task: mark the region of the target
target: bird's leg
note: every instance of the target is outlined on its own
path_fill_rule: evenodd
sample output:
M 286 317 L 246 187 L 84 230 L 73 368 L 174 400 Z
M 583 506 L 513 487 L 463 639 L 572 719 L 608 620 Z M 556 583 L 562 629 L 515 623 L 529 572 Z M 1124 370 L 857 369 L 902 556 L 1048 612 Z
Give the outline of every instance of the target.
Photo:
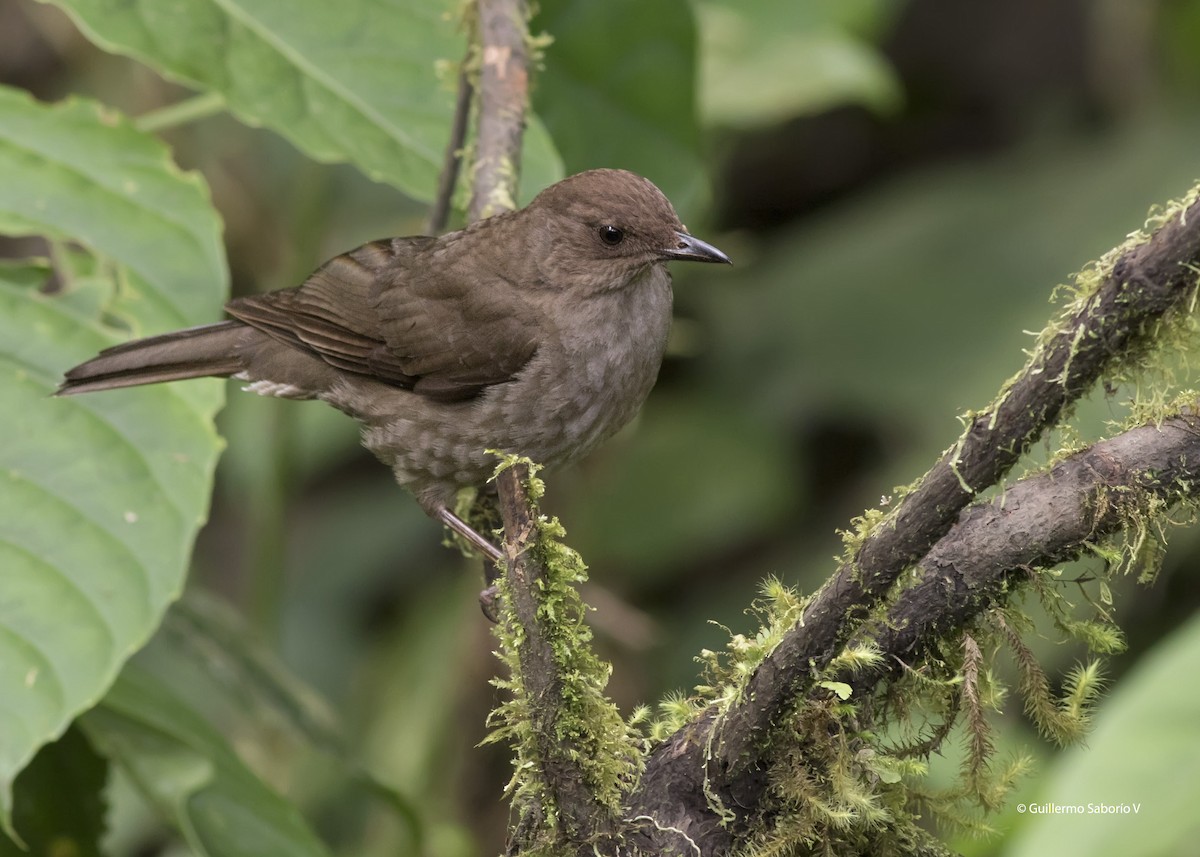
M 501 566 L 504 562 L 504 556 L 498 548 L 446 507 L 439 507 L 436 511 L 437 519 L 459 535 L 485 555 L 484 572 L 488 586 L 480 593 L 480 605 L 486 617 L 494 623 L 498 621 L 497 604 L 498 592 L 495 583 Z
M 482 553 L 495 564 L 503 563 L 504 559 L 503 555 L 498 548 L 464 521 L 447 508 L 439 507 L 436 511 L 436 516 L 439 521 L 454 531 Z M 491 580 L 496 576 L 493 571 Z

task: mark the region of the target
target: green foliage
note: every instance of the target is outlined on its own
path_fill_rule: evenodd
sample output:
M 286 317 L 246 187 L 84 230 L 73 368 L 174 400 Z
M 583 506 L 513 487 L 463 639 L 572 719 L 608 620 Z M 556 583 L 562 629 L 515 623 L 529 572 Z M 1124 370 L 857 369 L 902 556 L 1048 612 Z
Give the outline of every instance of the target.
M 315 160 L 349 161 L 377 180 L 389 182 L 422 199 L 430 199 L 449 134 L 454 90 L 439 78 L 439 65 L 463 53 L 463 44 L 442 3 L 380 5 L 360 0 L 334 5 L 313 0 L 298 4 L 251 2 L 228 6 L 197 0 L 165 6 L 152 0 L 130 3 L 111 0 L 64 0 L 61 4 L 100 47 L 139 59 L 174 81 L 219 94 L 232 113 L 249 124 L 270 127 Z
M 190 709 L 218 728 L 224 742 L 236 751 L 255 776 L 290 795 L 292 801 L 308 808 L 308 797 L 317 786 L 336 790 L 341 802 L 378 811 L 381 819 L 396 826 L 398 835 L 408 834 L 403 847 L 416 853 L 425 847 L 433 826 L 425 824 L 422 805 L 426 794 L 406 795 L 410 780 L 397 775 L 382 758 L 390 753 L 386 744 L 377 744 L 374 756 L 356 749 L 369 741 L 352 737 L 328 704 L 294 674 L 262 640 L 261 633 L 223 601 L 192 587 L 169 611 L 159 632 L 132 662 L 132 670 L 158 692 L 172 698 L 172 704 Z M 428 681 L 400 668 L 388 674 L 405 703 L 391 708 L 392 725 L 414 745 L 406 761 L 419 766 L 426 754 L 436 754 L 440 748 L 428 732 L 430 718 L 426 709 L 444 704 Z M 246 800 L 246 810 L 269 819 L 277 810 L 274 797 L 260 790 L 266 801 Z M 162 795 L 135 782 L 144 798 L 156 804 Z M 438 662 L 424 665 L 444 681 L 451 678 Z M 440 630 L 445 617 L 431 611 L 429 618 Z
M 171 820 L 195 854 L 205 857 L 259 857 L 270 854 L 318 857 L 329 853 L 307 826 L 295 805 L 271 791 L 243 764 L 220 732 L 142 669 L 132 665 L 124 670 L 101 705 L 88 712 L 80 721 L 86 735 L 102 754 L 124 769 L 142 792 Z
M 665 192 L 685 219 L 703 210 L 709 194 L 701 157 L 701 138 L 695 120 L 695 27 L 687 0 L 660 0 L 652 5 L 636 0 L 617 0 L 602 4 L 584 0 L 543 0 L 531 24 L 533 31 L 545 30 L 554 40 L 533 94 L 534 106 L 557 144 L 569 173 L 595 167 L 618 165 L 650 177 Z
M 1017 857 L 1061 853 L 1082 853 L 1103 857 L 1131 854 L 1164 855 L 1189 853 L 1195 842 L 1195 828 L 1190 808 L 1200 796 L 1200 783 L 1186 774 L 1200 764 L 1200 748 L 1194 738 L 1200 705 L 1192 682 L 1180 678 L 1191 675 L 1200 656 L 1200 621 L 1193 617 L 1117 683 L 1098 714 L 1086 747 L 1075 747 L 1058 757 L 1034 790 L 1021 797 L 1032 805 L 1051 804 L 1085 809 L 1080 815 L 1030 814 L 1005 853 Z
M 902 99 L 899 83 L 886 61 L 865 36 L 879 32 L 899 4 L 891 1 L 794 3 L 789 0 L 706 0 L 696 3 L 701 42 L 700 108 L 705 120 L 722 125 L 753 126 L 818 112 L 844 104 L 862 104 L 882 112 L 895 112 Z
M 5 857 L 24 857 L 28 855 L 55 857 L 100 857 L 98 841 L 105 828 L 104 815 L 106 807 L 104 791 L 108 778 L 108 762 L 96 753 L 78 728 L 72 726 L 57 740 L 44 746 L 17 778 L 12 816 L 13 827 L 19 836 L 19 844 L 0 833 L 0 856 Z
M 192 542 L 204 519 L 219 442 L 211 421 L 222 395 L 215 383 L 85 399 L 49 399 L 63 370 L 132 331 L 149 332 L 212 319 L 226 287 L 218 223 L 200 178 L 175 169 L 161 144 L 95 103 L 74 99 L 54 108 L 38 105 L 25 94 L 0 87 L 0 227 L 10 234 L 44 233 L 55 237 L 57 292 L 47 289 L 52 271 L 45 259 L 33 259 L 6 265 L 0 275 L 0 361 L 6 381 L 0 387 L 0 446 L 5 489 L 0 494 L 0 551 L 4 556 L 4 597 L 0 617 L 0 818 L 8 819 L 10 783 L 39 746 L 61 734 L 72 718 L 97 702 L 129 655 L 147 640 L 182 587 Z M 78 241 L 89 253 L 68 252 L 58 239 Z
M 1025 711 L 1043 736 L 1061 745 L 1074 743 L 1082 739 L 1090 728 L 1090 707 L 1098 697 L 1102 684 L 1100 665 L 1097 661 L 1071 671 L 1061 700 L 1055 700 L 1052 695 L 1048 678 L 1033 653 L 1002 615 L 996 619 L 1001 631 L 1012 651 L 1019 675 L 1019 688 L 1024 700 Z
M 715 703 L 721 710 L 740 697 L 744 683 L 762 661 L 778 644 L 786 633 L 800 619 L 808 599 L 800 597 L 795 589 L 785 586 L 778 578 L 769 577 L 761 584 L 760 596 L 747 611 L 760 621 L 759 630 L 751 638 L 728 630 L 730 638 L 723 652 L 703 649 L 695 660 L 704 668 L 703 683 L 696 687 L 699 701 L 706 705 Z
M 45 235 L 79 242 L 103 259 L 115 293 L 105 307 L 110 319 L 138 334 L 164 326 L 193 323 L 215 315 L 228 285 L 218 218 L 212 209 L 206 185 L 198 175 L 183 173 L 171 162 L 167 148 L 153 136 L 139 132 L 119 114 L 87 99 L 69 99 L 53 107 L 42 106 L 22 91 L 0 87 L 0 114 L 5 132 L 0 140 L 0 228 L 6 235 Z M 202 398 L 193 390 L 194 402 L 211 407 L 216 403 L 215 385 L 208 385 Z M 71 269 L 61 271 L 69 290 Z M 148 285 L 125 281 L 134 276 Z
M 647 752 L 657 743 L 666 739 L 673 733 L 696 720 L 705 711 L 705 702 L 700 698 L 689 695 L 681 691 L 671 691 L 653 707 L 640 705 L 629 717 L 629 727 L 642 731 L 645 736 L 644 747 Z

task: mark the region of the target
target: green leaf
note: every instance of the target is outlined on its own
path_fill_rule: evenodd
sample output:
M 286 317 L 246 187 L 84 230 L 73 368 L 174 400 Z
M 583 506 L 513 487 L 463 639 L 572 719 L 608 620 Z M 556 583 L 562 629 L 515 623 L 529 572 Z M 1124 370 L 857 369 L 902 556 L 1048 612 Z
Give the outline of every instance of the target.
M 416 801 L 374 775 L 348 745 L 341 724 L 316 692 L 296 676 L 254 634 L 243 617 L 219 599 L 193 588 L 172 608 L 155 638 L 135 658 L 136 669 L 178 696 L 180 701 L 223 725 L 226 734 L 237 733 L 245 741 L 268 740 L 278 752 L 288 743 L 285 735 L 323 753 L 322 775 L 334 775 L 344 783 L 337 789 L 343 799 L 358 800 L 369 797 L 391 810 L 410 833 L 408 844 L 414 853 L 423 850 L 424 822 Z M 411 732 L 401 729 L 394 733 L 413 737 Z M 448 674 L 443 663 L 438 675 Z
M 1118 686 L 1097 714 L 1095 729 L 1083 746 L 1066 751 L 1048 773 L 1042 793 L 1018 797 L 1026 801 L 1025 824 L 1006 853 L 1014 857 L 1063 853 L 1110 857 L 1129 854 L 1160 855 L 1193 853 L 1196 827 L 1192 809 L 1200 799 L 1200 781 L 1190 774 L 1200 766 L 1200 744 L 1195 739 L 1195 725 L 1200 719 L 1200 693 L 1189 679 L 1200 656 L 1200 619 L 1195 618 L 1150 652 Z M 1047 804 L 1072 809 L 1054 814 L 1045 808 Z
M 99 857 L 99 840 L 105 829 L 105 810 L 104 791 L 107 781 L 107 762 L 98 755 L 78 729 L 72 727 L 58 740 L 43 747 L 31 763 L 17 778 L 13 811 L 13 825 L 21 838 L 24 848 L 0 833 L 0 857 L 30 857 L 34 855 L 61 855 L 73 857 Z
M 668 195 L 685 220 L 704 206 L 709 193 L 695 112 L 695 28 L 690 5 L 684 0 L 659 0 L 653 3 L 625 0 L 598 3 L 587 0 L 543 0 L 531 26 L 535 32 L 542 28 L 555 39 L 545 52 L 545 69 L 534 90 L 534 106 L 549 130 L 569 172 L 598 167 L 626 168 L 649 177 Z
M 285 4 L 269 0 L 180 0 L 170 3 L 147 0 L 57 0 L 92 41 L 107 50 L 134 57 L 177 82 L 222 94 L 232 113 L 249 125 L 270 127 L 318 162 L 351 162 L 374 180 L 387 182 L 420 199 L 432 199 L 449 132 L 454 100 L 452 76 L 439 74 L 439 63 L 461 60 L 465 46 L 448 3 L 417 0 L 383 3 L 378 0 L 294 0 Z
M 863 35 L 877 31 L 895 4 L 884 0 L 832 3 L 797 3 L 792 0 L 705 0 L 696 4 L 701 36 L 700 108 L 706 121 L 738 126 L 759 125 L 821 111 L 846 103 L 857 103 L 882 112 L 897 109 L 901 100 L 900 85 L 886 60 Z
M 130 324 L 156 329 L 214 319 L 228 287 L 219 221 L 210 203 L 207 189 L 199 175 L 181 173 L 170 160 L 166 148 L 155 138 L 137 131 L 126 119 L 94 102 L 74 97 L 54 106 L 41 105 L 23 91 L 0 86 L 0 231 L 10 235 L 48 235 L 73 240 L 120 264 L 156 288 L 128 297 L 119 311 Z
M 147 333 L 215 318 L 227 283 L 218 223 L 202 181 L 173 167 L 162 144 L 92 103 L 75 99 L 57 107 L 40 106 L 24 94 L 0 87 L 0 223 L 24 233 L 35 231 L 78 241 L 99 254 L 95 259 L 59 250 L 56 270 L 64 290 L 53 296 L 40 289 L 53 273 L 47 262 L 37 260 L 0 266 L 0 413 L 0 545 L 4 584 L 0 598 L 0 824 L 8 820 L 12 780 L 38 749 L 102 696 L 129 655 L 146 641 L 180 591 L 196 531 L 204 519 L 219 442 L 211 422 L 223 391 L 216 381 L 61 399 L 50 398 L 64 369 L 122 338 L 100 319 L 119 320 L 121 327 Z
M 830 691 L 843 701 L 847 700 L 852 695 L 852 688 L 848 683 L 833 681 L 820 681 L 817 685 Z
M 219 732 L 140 668 L 133 664 L 126 668 L 101 704 L 81 718 L 82 728 L 97 747 L 128 773 L 137 787 L 177 828 L 196 854 L 229 857 L 276 855 L 295 857 L 328 855 L 326 847 L 316 838 L 294 805 L 271 790 L 242 763 Z

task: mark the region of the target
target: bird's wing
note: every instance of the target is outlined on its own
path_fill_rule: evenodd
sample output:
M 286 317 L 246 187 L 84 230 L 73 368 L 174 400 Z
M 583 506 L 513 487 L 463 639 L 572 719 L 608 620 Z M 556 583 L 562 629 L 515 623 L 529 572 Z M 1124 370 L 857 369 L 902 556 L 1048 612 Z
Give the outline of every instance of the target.
M 332 366 L 417 392 L 430 398 L 449 401 L 471 398 L 492 384 L 508 381 L 529 361 L 537 347 L 535 319 L 506 287 L 503 296 L 481 284 L 459 282 L 431 273 L 427 267 L 414 275 L 408 262 L 435 238 L 415 238 L 372 242 L 328 261 L 299 287 L 231 301 L 226 308 L 232 316 L 286 343 L 314 353 Z

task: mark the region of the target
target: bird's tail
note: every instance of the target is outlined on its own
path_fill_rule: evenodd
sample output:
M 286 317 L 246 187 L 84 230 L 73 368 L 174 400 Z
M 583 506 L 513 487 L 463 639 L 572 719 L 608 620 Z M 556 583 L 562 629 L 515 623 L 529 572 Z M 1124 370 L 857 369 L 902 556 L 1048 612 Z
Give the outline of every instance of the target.
M 209 376 L 227 377 L 243 370 L 245 366 L 238 353 L 247 331 L 246 326 L 236 321 L 224 321 L 124 343 L 105 350 L 95 357 L 67 371 L 64 380 L 55 395 L 68 395 L 162 382 Z

